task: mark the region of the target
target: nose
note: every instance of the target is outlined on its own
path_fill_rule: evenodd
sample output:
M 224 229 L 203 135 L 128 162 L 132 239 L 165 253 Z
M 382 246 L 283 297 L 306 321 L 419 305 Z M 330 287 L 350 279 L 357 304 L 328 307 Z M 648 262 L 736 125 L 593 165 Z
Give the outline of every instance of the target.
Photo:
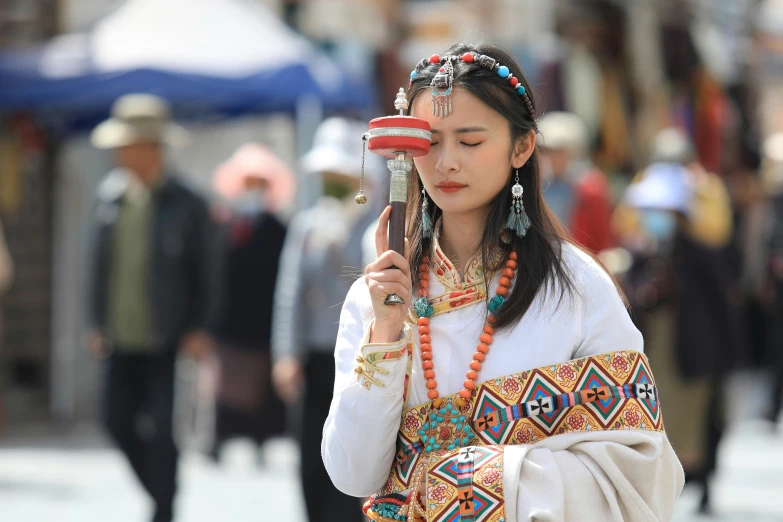
M 447 174 L 460 171 L 460 166 L 457 151 L 453 144 L 446 143 L 448 140 L 443 139 L 437 150 L 437 155 L 436 170 L 443 174 Z

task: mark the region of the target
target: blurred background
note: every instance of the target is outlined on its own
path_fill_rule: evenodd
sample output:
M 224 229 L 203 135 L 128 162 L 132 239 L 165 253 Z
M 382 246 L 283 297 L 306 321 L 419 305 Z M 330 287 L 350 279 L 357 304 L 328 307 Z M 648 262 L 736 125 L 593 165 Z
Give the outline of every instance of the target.
M 111 350 L 94 336 L 89 289 L 96 286 L 94 229 L 109 218 L 96 211 L 123 161 L 89 133 L 111 115 L 114 102 L 125 94 L 150 93 L 167 102 L 154 115 L 163 125 L 174 119 L 188 140 L 166 150 L 165 166 L 204 200 L 213 234 L 208 241 L 215 294 L 194 282 L 194 295 L 214 297 L 224 312 L 188 341 L 172 372 L 172 435 L 181 451 L 175 520 L 287 521 L 344 520 L 344 514 L 313 515 L 312 507 L 329 503 L 306 478 L 320 476 L 312 466 L 332 383 L 316 370 L 329 365 L 329 337 L 334 338 L 340 303 L 355 273 L 367 262 L 366 234 L 388 198 L 384 165 L 375 157 L 366 157 L 368 205 L 352 211 L 362 159 L 361 136 L 369 119 L 393 113 L 394 96 L 416 62 L 458 41 L 499 43 L 515 53 L 533 88 L 543 138 L 547 201 L 577 241 L 596 252 L 625 288 L 663 390 L 668 431 L 689 478 L 674 520 L 783 521 L 783 436 L 778 426 L 783 376 L 783 1 L 769 0 L 1 0 L 0 5 L 0 521 L 149 521 L 154 506 L 104 427 Z

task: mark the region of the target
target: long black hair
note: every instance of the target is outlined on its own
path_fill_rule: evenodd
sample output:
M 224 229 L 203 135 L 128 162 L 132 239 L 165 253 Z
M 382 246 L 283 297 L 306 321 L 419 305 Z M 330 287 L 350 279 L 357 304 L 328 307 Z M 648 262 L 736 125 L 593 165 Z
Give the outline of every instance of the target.
M 519 170 L 520 183 L 524 189 L 524 205 L 532 225 L 525 238 L 519 238 L 512 232 L 506 236 L 512 240 L 508 245 L 500 240 L 512 202 L 511 187 L 515 183 L 512 168 L 505 186 L 492 201 L 480 242 L 485 280 L 502 268 L 512 249 L 518 253 L 518 272 L 506 303 L 496 314 L 495 328 L 500 329 L 518 324 L 541 289 L 548 292 L 559 288 L 557 299 L 561 301 L 565 293 L 573 293 L 575 289 L 573 277 L 563 262 L 562 243 L 574 243 L 543 200 L 538 149 Z M 510 156 L 514 152 L 517 142 L 535 129 L 535 115 L 531 114 L 522 97 L 496 73 L 477 64 L 458 61 L 454 65 L 454 87 L 461 87 L 507 119 L 511 136 Z M 412 274 L 416 274 L 421 258 L 431 249 L 431 239 L 422 237 L 421 188 L 419 177 L 415 172 L 410 177 L 408 198 L 407 235 L 413 248 L 410 261 Z M 498 46 L 489 44 L 472 45 L 459 43 L 444 51 L 440 56 L 459 55 L 469 52 L 489 56 L 508 68 L 524 87 L 534 107 L 535 103 L 533 92 L 519 65 L 510 54 Z M 428 96 L 431 81 L 441 64 L 433 64 L 419 72 L 412 81 L 408 92 L 409 108 L 423 91 Z M 431 201 L 430 216 L 434 224 L 443 212 Z M 505 254 L 499 259 L 491 253 L 499 248 Z

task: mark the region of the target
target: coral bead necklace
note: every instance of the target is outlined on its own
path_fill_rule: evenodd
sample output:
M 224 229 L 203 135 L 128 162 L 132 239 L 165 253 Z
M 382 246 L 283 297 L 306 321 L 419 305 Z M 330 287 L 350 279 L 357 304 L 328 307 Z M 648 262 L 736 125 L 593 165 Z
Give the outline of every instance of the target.
M 517 269 L 517 254 L 512 250 L 501 274 L 496 294 L 489 302 L 489 313 L 464 382 L 454 402 L 440 398 L 433 359 L 430 331 L 430 317 L 433 313 L 433 309 L 429 302 L 429 258 L 425 256 L 420 262 L 417 273 L 419 281 L 418 299 L 414 300 L 414 310 L 419 317 L 418 322 L 422 369 L 428 391 L 427 397 L 433 402 L 429 421 L 418 431 L 427 452 L 442 449 L 452 449 L 466 445 L 470 439 L 470 428 L 466 419 L 469 412 L 466 408 L 473 391 L 480 371 L 493 342 L 495 314 L 504 304 Z

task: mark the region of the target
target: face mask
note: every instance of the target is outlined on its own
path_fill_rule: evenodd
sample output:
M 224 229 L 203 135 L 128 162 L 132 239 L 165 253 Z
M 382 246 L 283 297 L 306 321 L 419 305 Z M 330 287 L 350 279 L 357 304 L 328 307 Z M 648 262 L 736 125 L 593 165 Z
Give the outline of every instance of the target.
M 240 213 L 247 214 L 256 214 L 261 212 L 264 208 L 264 191 L 257 189 L 248 189 L 236 200 L 236 208 Z
M 642 217 L 642 221 L 643 227 L 647 234 L 660 241 L 671 239 L 675 233 L 677 224 L 676 219 L 673 213 L 667 211 L 657 210 L 648 210 L 643 212 Z
M 352 192 L 352 187 L 347 184 L 334 181 L 325 181 L 323 184 L 323 193 L 324 195 L 333 197 L 337 199 L 342 200 L 348 197 Z

